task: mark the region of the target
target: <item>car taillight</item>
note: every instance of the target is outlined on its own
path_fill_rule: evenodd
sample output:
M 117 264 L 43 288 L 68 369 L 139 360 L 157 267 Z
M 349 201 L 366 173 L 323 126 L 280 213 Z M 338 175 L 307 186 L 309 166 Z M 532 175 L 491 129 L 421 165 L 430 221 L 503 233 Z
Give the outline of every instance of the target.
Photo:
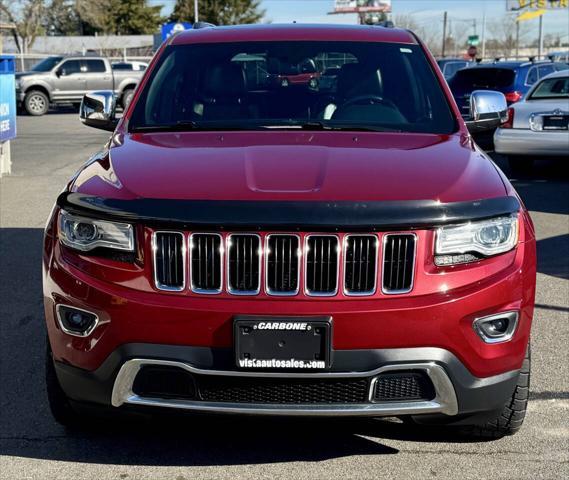
M 514 92 L 509 92 L 505 94 L 505 99 L 506 97 L 507 102 L 512 103 L 518 102 L 522 97 L 522 95 L 521 93 L 517 91 L 512 91 Z
M 501 126 L 501 128 L 513 128 L 515 109 L 510 107 L 507 112 L 507 119 Z

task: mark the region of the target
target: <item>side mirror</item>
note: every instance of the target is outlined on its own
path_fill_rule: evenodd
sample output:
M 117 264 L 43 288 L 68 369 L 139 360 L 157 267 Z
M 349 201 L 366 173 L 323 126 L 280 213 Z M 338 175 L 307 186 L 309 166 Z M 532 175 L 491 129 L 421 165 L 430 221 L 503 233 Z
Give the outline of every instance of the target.
M 470 102 L 470 117 L 466 122 L 467 127 L 471 133 L 475 133 L 495 129 L 507 120 L 507 102 L 505 96 L 500 92 L 488 90 L 477 90 L 471 93 Z
M 65 74 L 65 70 L 63 68 L 59 68 L 55 71 L 55 75 L 58 77 L 64 76 Z
M 80 120 L 84 125 L 113 132 L 118 122 L 115 117 L 116 101 L 116 97 L 112 91 L 96 91 L 85 94 L 82 100 L 80 108 Z

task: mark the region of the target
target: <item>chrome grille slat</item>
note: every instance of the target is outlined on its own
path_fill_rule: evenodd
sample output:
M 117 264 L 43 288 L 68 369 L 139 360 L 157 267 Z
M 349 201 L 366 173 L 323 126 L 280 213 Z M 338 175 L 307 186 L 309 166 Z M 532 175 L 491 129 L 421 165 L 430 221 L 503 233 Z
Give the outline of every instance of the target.
M 186 252 L 184 241 L 184 236 L 181 232 L 163 231 L 153 232 L 152 243 L 154 266 L 154 279 L 156 288 L 166 291 L 180 291 L 185 288 Z
M 355 234 L 345 236 L 344 255 L 344 293 L 347 295 L 372 295 L 376 290 L 378 241 L 376 235 L 366 234 Z
M 272 234 L 267 236 L 266 247 L 266 285 L 265 287 L 268 294 L 273 295 L 295 295 L 299 292 L 300 258 L 299 254 L 300 244 L 300 238 L 298 235 L 286 234 Z
M 383 293 L 392 294 L 398 294 L 407 293 L 411 291 L 413 287 L 416 246 L 416 235 L 412 233 L 410 234 L 387 234 L 384 236 L 383 249 L 383 259 L 382 264 L 383 268 L 382 289 Z
M 261 257 L 261 240 L 259 235 L 255 234 L 232 234 L 228 236 L 227 259 L 227 285 L 229 293 L 239 295 L 254 295 L 260 293 Z
M 193 233 L 190 237 L 190 254 L 191 276 L 191 290 L 196 293 L 213 294 L 222 292 L 222 260 L 223 252 L 221 235 L 214 233 Z
M 305 290 L 308 295 L 317 296 L 332 296 L 336 294 L 338 290 L 339 256 L 339 240 L 337 236 L 333 235 L 309 235 L 306 237 L 305 250 Z

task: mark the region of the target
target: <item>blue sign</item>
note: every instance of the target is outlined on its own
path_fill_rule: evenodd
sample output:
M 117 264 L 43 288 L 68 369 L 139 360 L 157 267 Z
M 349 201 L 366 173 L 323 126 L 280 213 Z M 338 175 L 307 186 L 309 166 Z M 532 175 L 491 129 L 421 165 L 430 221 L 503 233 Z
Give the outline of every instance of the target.
M 166 40 L 171 35 L 184 30 L 192 29 L 192 24 L 185 22 L 175 22 L 171 23 L 163 24 L 161 28 L 162 41 Z
M 16 137 L 16 109 L 15 86 L 15 69 L 14 56 L 1 55 L 0 58 L 0 143 Z

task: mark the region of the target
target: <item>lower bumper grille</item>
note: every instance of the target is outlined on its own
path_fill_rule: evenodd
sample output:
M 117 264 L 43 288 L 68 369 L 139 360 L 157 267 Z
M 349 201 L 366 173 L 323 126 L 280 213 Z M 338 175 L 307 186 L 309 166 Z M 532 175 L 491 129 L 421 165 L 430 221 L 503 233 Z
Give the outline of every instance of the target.
M 416 372 L 405 373 L 388 373 L 378 376 L 375 382 L 373 401 L 402 401 L 431 400 L 435 397 L 435 393 L 433 385 L 431 381 L 426 375 Z
M 195 375 L 176 367 L 154 366 L 145 366 L 140 370 L 133 384 L 133 392 L 143 397 L 152 398 L 178 399 L 236 404 L 312 405 L 363 404 L 370 402 L 370 387 L 372 391 L 372 400 L 376 402 L 432 400 L 435 396 L 433 384 L 427 376 L 419 372 L 384 373 L 374 378 L 285 378 L 241 377 L 210 375 Z
M 339 404 L 364 403 L 368 401 L 369 383 L 368 379 L 292 379 L 258 378 L 204 377 L 197 380 L 200 398 L 205 401 L 235 403 L 276 404 Z

